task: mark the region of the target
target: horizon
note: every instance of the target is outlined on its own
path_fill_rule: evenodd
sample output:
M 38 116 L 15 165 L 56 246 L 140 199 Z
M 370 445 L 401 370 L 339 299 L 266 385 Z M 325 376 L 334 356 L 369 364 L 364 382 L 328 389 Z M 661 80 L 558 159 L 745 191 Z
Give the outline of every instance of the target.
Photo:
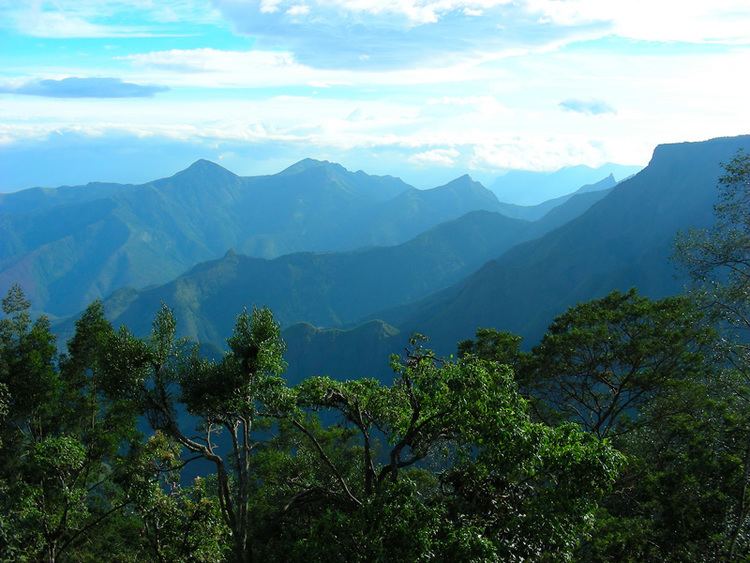
M 371 2 L 184 0 L 127 3 L 119 0 L 42 1 L 22 5 L 0 0 L 0 113 L 0 191 L 98 181 L 141 183 L 183 168 L 198 158 L 208 158 L 244 175 L 269 174 L 305 157 L 339 162 L 351 169 L 398 176 L 418 188 L 439 185 L 466 172 L 484 183 L 510 170 L 551 171 L 578 165 L 596 167 L 606 163 L 645 166 L 655 145 L 737 135 L 750 130 L 750 110 L 744 100 L 745 78 L 735 70 L 750 66 L 750 8 L 738 0 L 722 0 L 705 7 L 665 0 L 648 7 L 582 0 L 568 2 L 483 0 Z
M 415 185 L 405 180 L 397 173 L 372 174 L 365 170 L 350 168 L 337 162 L 306 157 L 269 174 L 245 175 L 238 173 L 218 162 L 205 158 L 199 158 L 182 168 L 160 177 L 150 179 L 144 182 L 113 182 L 124 187 L 135 187 L 176 177 L 204 163 L 214 166 L 239 178 L 260 178 L 268 176 L 280 175 L 301 164 L 310 162 L 320 165 L 338 166 L 350 174 L 365 174 L 372 177 L 387 178 L 394 178 L 403 182 L 408 187 L 423 191 L 442 188 L 466 178 L 495 195 L 499 202 L 529 207 L 537 205 L 565 195 L 571 195 L 580 189 L 612 177 L 619 183 L 635 175 L 645 167 L 630 167 L 613 163 L 605 163 L 597 168 L 584 165 L 575 165 L 554 170 L 537 172 L 521 170 L 510 170 L 500 173 L 494 180 L 496 185 L 489 184 L 493 178 L 488 181 L 476 178 L 469 172 L 460 173 L 438 184 L 426 186 Z M 530 199 L 518 201 L 519 193 L 515 183 L 511 183 L 511 190 L 505 193 L 508 199 L 502 199 L 504 192 L 500 183 L 508 173 L 519 172 L 532 178 L 547 179 L 556 179 L 560 175 L 568 172 L 581 174 L 586 179 L 578 182 L 574 180 L 556 181 L 559 185 L 552 194 L 546 193 L 542 190 L 537 194 L 529 194 Z M 61 188 L 84 188 L 90 185 L 102 183 L 112 183 L 103 178 L 78 185 L 33 186 L 10 191 L 3 191 L 0 185 L 0 195 L 8 195 L 34 189 L 53 190 Z M 625 170 L 623 174 L 615 175 L 614 168 Z

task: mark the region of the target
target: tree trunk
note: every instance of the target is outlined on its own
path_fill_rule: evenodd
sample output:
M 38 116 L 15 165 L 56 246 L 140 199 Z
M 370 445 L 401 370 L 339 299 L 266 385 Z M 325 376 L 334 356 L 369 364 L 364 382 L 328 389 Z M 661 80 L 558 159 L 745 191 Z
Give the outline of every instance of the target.
M 252 563 L 253 559 L 252 549 L 246 537 L 244 538 L 235 536 L 234 541 L 234 546 L 233 550 L 235 563 Z
M 750 479 L 750 444 L 749 442 L 745 453 L 744 466 L 743 482 L 736 523 L 732 531 L 730 539 L 730 544 L 728 548 L 728 561 L 732 561 L 734 557 L 734 553 L 739 536 L 747 514 L 747 494 L 748 482 Z

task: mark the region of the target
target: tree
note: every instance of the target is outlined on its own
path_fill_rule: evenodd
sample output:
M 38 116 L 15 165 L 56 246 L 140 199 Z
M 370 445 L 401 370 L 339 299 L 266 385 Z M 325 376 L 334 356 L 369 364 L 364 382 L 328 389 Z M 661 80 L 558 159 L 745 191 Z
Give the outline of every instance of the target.
M 298 386 L 300 404 L 307 409 L 335 411 L 351 430 L 352 455 L 342 458 L 333 451 L 337 442 L 316 439 L 316 430 L 296 420 L 294 424 L 314 445 L 322 470 L 326 470 L 332 478 L 325 490 L 339 500 L 328 507 L 339 509 L 314 522 L 315 533 L 332 532 L 336 542 L 320 536 L 321 558 L 342 559 L 337 554 L 367 553 L 354 558 L 361 561 L 386 546 L 381 558 L 410 560 L 431 554 L 439 560 L 548 558 L 556 561 L 570 557 L 574 547 L 588 531 L 591 513 L 615 476 L 621 459 L 607 444 L 569 424 L 554 428 L 530 421 L 525 400 L 518 393 L 511 369 L 470 355 L 456 362 L 440 361 L 415 338 L 404 360 L 391 359 L 396 376 L 393 384 L 386 387 L 373 380 L 339 382 L 326 378 L 310 378 Z M 344 522 L 359 545 L 346 545 L 343 529 L 335 527 L 335 522 Z M 378 435 L 387 446 L 382 451 L 372 445 Z M 310 488 L 297 491 L 300 499 L 315 491 Z M 335 553 L 324 551 L 334 545 Z
M 140 525 L 139 552 L 148 554 L 149 560 L 164 562 L 179 561 L 212 562 L 225 560 L 231 552 L 231 537 L 222 517 L 217 497 L 210 492 L 213 488 L 212 479 L 196 477 L 191 486 L 182 486 L 180 471 L 184 466 L 181 456 L 181 446 L 157 430 L 137 451 L 132 452 L 127 478 L 133 494 L 133 511 L 137 516 Z
M 695 283 L 695 295 L 725 323 L 724 334 L 729 336 L 726 349 L 735 366 L 750 378 L 750 349 L 748 337 L 750 333 L 750 156 L 740 151 L 730 162 L 724 165 L 724 174 L 719 181 L 719 201 L 714 207 L 716 221 L 711 228 L 683 233 L 677 239 L 677 259 L 685 267 Z
M 196 348 L 175 339 L 175 320 L 170 310 L 164 306 L 155 318 L 151 337 L 145 341 L 134 338 L 127 330 L 121 330 L 109 358 L 112 369 L 111 385 L 121 393 L 138 399 L 153 428 L 172 439 L 191 454 L 185 464 L 201 458 L 210 462 L 216 471 L 216 493 L 222 518 L 231 535 L 233 559 L 237 561 L 251 561 L 253 550 L 251 529 L 253 517 L 251 503 L 252 494 L 259 485 L 252 473 L 252 455 L 263 446 L 263 435 L 290 407 L 293 400 L 280 375 L 285 368 L 282 356 L 284 349 L 279 327 L 269 309 L 254 309 L 251 315 L 245 312 L 238 317 L 233 334 L 228 340 L 230 350 L 218 363 L 200 357 Z M 222 432 L 229 436 L 229 445 L 219 439 Z M 179 413 L 182 404 L 189 417 Z
M 55 561 L 72 553 L 81 558 L 93 534 L 102 530 L 109 518 L 122 511 L 129 503 L 129 497 L 117 482 L 123 470 L 121 452 L 135 437 L 136 405 L 107 394 L 101 385 L 106 367 L 101 362 L 113 330 L 104 318 L 101 303 L 94 303 L 77 322 L 75 335 L 69 343 L 70 355 L 58 361 L 55 341 L 46 318 L 41 317 L 32 324 L 28 311 L 29 305 L 19 287 L 13 287 L 3 302 L 5 318 L 0 321 L 0 362 L 3 379 L 0 383 L 8 390 L 9 401 L 3 434 L 1 474 L 7 486 L 3 509 L 8 516 L 6 524 L 13 532 L 3 534 L 4 549 L 21 556 Z
M 101 302 L 93 304 L 78 321 L 66 355 L 58 359 L 46 321 L 31 322 L 22 292 L 14 292 L 7 302 L 8 318 L 0 321 L 0 416 L 2 435 L 0 535 L 3 557 L 10 560 L 97 560 L 106 557 L 124 561 L 309 560 L 356 561 L 434 559 L 438 560 L 569 559 L 592 526 L 592 515 L 618 473 L 622 458 L 605 442 L 569 423 L 553 427 L 530 420 L 527 401 L 519 394 L 511 367 L 467 353 L 457 361 L 439 359 L 415 337 L 403 357 L 391 357 L 395 380 L 389 386 L 369 379 L 342 382 L 323 377 L 310 378 L 291 389 L 280 375 L 285 368 L 280 328 L 267 308 L 239 315 L 227 352 L 219 361 L 199 357 L 196 347 L 176 338 L 175 319 L 166 307 L 157 314 L 150 337 L 137 339 L 125 327 L 116 332 L 106 320 Z M 209 474 L 185 486 L 186 472 L 200 460 L 211 467 Z M 136 415 L 144 413 L 155 432 L 144 442 L 136 429 Z
M 458 357 L 465 357 L 470 354 L 482 359 L 508 365 L 517 371 L 520 366 L 522 355 L 520 348 L 522 337 L 509 333 L 490 328 L 477 328 L 474 341 L 470 339 L 459 342 L 458 347 Z
M 539 402 L 541 416 L 551 421 L 559 417 L 577 422 L 600 437 L 612 436 L 626 431 L 637 422 L 639 408 L 681 381 L 688 381 L 705 373 L 705 352 L 713 337 L 713 332 L 705 323 L 700 312 L 687 299 L 679 297 L 655 301 L 639 296 L 634 289 L 624 293 L 616 291 L 601 299 L 577 305 L 555 319 L 539 345 L 534 348 L 522 379 Z
M 711 228 L 683 233 L 677 239 L 677 259 L 686 268 L 694 283 L 693 296 L 720 321 L 723 338 L 719 350 L 732 367 L 742 376 L 732 390 L 745 404 L 745 410 L 750 404 L 750 312 L 750 156 L 740 150 L 730 162 L 723 165 L 724 173 L 719 180 L 719 201 L 714 207 L 716 221 Z M 736 502 L 730 543 L 727 554 L 730 559 L 734 556 L 738 541 L 750 515 L 750 439 L 744 447 L 744 483 Z
M 618 448 L 628 457 L 624 469 L 597 515 L 596 530 L 576 558 L 586 561 L 655 561 L 698 561 L 745 560 L 750 553 L 746 534 L 742 536 L 730 553 L 737 507 L 743 486 L 745 444 L 748 437 L 748 414 L 735 394 L 727 392 L 730 374 L 723 376 L 718 368 L 703 379 L 674 387 L 640 408 L 640 425 L 618 439 Z

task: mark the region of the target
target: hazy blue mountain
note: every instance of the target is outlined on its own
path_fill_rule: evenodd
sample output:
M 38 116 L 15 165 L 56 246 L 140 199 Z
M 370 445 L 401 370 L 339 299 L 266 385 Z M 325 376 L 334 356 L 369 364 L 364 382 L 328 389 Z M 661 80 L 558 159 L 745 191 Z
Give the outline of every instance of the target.
M 106 303 L 111 318 L 140 332 L 148 328 L 148 320 L 163 301 L 174 308 L 181 325 L 183 334 L 205 342 L 222 343 L 241 307 L 270 306 L 283 326 L 303 322 L 327 326 L 341 326 L 358 320 L 379 310 L 414 301 L 460 280 L 491 258 L 499 255 L 515 244 L 531 236 L 530 224 L 492 212 L 478 211 L 434 228 L 402 245 L 339 253 L 296 253 L 269 260 L 229 253 L 220 259 L 200 264 L 172 282 L 140 291 L 118 291 Z
M 493 327 L 523 335 L 527 346 L 534 345 L 553 318 L 574 304 L 602 296 L 614 289 L 638 288 L 643 294 L 656 298 L 681 292 L 686 280 L 671 260 L 676 232 L 689 228 L 707 226 L 712 222 L 721 162 L 728 162 L 739 148 L 750 150 L 750 136 L 716 139 L 704 142 L 657 146 L 649 166 L 632 178 L 619 184 L 581 215 L 540 238 L 517 245 L 464 280 L 419 302 L 376 314 L 373 318 L 385 319 L 383 326 L 399 328 L 380 332 L 371 345 L 363 339 L 364 332 L 338 333 L 335 341 L 317 337 L 320 331 L 305 339 L 289 329 L 289 357 L 315 357 L 315 370 L 334 374 L 380 370 L 377 376 L 388 377 L 388 369 L 380 364 L 347 364 L 341 370 L 338 361 L 339 343 L 345 343 L 347 356 L 356 357 L 355 345 L 365 354 L 372 346 L 385 354 L 402 351 L 409 334 L 416 331 L 428 335 L 432 345 L 442 354 L 455 353 L 456 342 L 472 336 L 477 327 Z M 577 198 L 596 196 L 594 192 L 581 194 Z
M 407 190 L 379 206 L 372 206 L 361 216 L 352 220 L 362 222 L 359 228 L 353 224 L 346 226 L 345 230 L 361 234 L 353 241 L 355 247 L 375 245 L 393 245 L 403 241 L 404 237 L 411 238 L 438 224 L 461 216 L 475 210 L 499 211 L 499 203 L 494 195 L 481 184 L 472 180 L 467 174 L 445 185 L 428 190 Z
M 681 292 L 686 281 L 671 260 L 676 232 L 711 224 L 721 162 L 728 162 L 739 148 L 750 149 L 750 135 L 700 142 L 657 146 L 650 163 L 641 173 L 615 187 L 608 195 L 580 216 L 539 239 L 516 246 L 498 259 L 490 262 L 466 280 L 417 304 L 384 316 L 405 332 L 416 330 L 430 335 L 441 350 L 452 350 L 456 341 L 471 336 L 477 326 L 491 326 L 521 334 L 531 342 L 539 338 L 552 318 L 573 304 L 602 296 L 614 289 L 638 288 L 643 294 L 656 298 Z
M 140 333 L 146 333 L 154 311 L 164 302 L 176 311 L 181 334 L 220 347 L 241 307 L 270 306 L 283 326 L 304 322 L 317 326 L 339 327 L 351 324 L 384 309 L 416 301 L 463 278 L 518 243 L 538 237 L 584 211 L 607 192 L 578 194 L 540 220 L 533 223 L 509 218 L 495 212 L 475 211 L 435 227 L 400 245 L 334 253 L 296 253 L 269 260 L 244 256 L 231 251 L 221 259 L 200 264 L 185 274 L 166 284 L 141 290 L 125 289 L 116 292 L 104 302 L 110 318 Z
M 606 164 L 596 168 L 592 168 L 585 166 L 566 167 L 554 172 L 538 172 L 513 170 L 498 178 L 488 186 L 495 194 L 501 202 L 523 206 L 534 206 L 549 200 L 570 194 L 582 186 L 594 184 L 611 175 L 618 181 L 622 180 L 639 171 L 642 167 L 613 164 Z
M 91 184 L 86 186 L 28 190 L 0 196 L 0 292 L 4 293 L 13 282 L 20 282 L 38 310 L 64 317 L 82 309 L 88 302 L 126 286 L 141 287 L 168 282 L 198 263 L 222 256 L 230 248 L 250 256 L 273 257 L 297 251 L 344 251 L 366 246 L 399 244 L 436 225 L 474 210 L 497 211 L 498 202 L 492 193 L 465 177 L 435 190 L 418 190 L 393 177 L 351 172 L 336 164 L 306 159 L 276 175 L 242 178 L 211 162 L 201 160 L 173 176 L 141 185 Z
M 546 215 L 567 201 L 573 196 L 588 193 L 599 193 L 603 197 L 608 189 L 614 187 L 617 183 L 614 176 L 610 175 L 595 183 L 582 186 L 574 192 L 555 198 L 548 200 L 536 205 L 519 205 L 501 202 L 500 205 L 500 212 L 506 216 L 530 221 L 534 221 Z
M 552 209 L 540 220 L 533 223 L 535 228 L 544 227 L 535 233 L 536 236 L 529 238 L 536 238 L 569 222 L 581 215 L 596 203 L 606 197 L 612 189 L 600 191 L 577 193 L 563 204 Z
M 292 385 L 311 375 L 327 375 L 341 380 L 372 377 L 387 381 L 392 373 L 389 363 L 390 353 L 400 353 L 400 349 L 393 347 L 402 340 L 398 329 L 382 321 L 374 320 L 362 324 L 350 330 L 342 330 L 334 328 L 317 328 L 307 323 L 301 323 L 283 330 L 283 337 L 287 345 L 286 359 L 288 366 L 286 376 Z
M 297 253 L 270 260 L 247 257 L 229 251 L 223 258 L 201 264 L 169 283 L 140 290 L 125 288 L 115 292 L 104 302 L 108 317 L 118 324 L 125 324 L 138 334 L 147 334 L 155 311 L 165 302 L 176 312 L 179 334 L 198 340 L 208 353 L 220 352 L 242 307 L 270 306 L 284 327 L 302 322 L 309 326 L 343 327 L 352 325 L 378 311 L 418 300 L 463 278 L 519 242 L 538 237 L 584 211 L 607 192 L 578 194 L 539 221 L 529 222 L 509 218 L 494 212 L 476 211 L 438 226 L 401 245 L 335 253 Z M 322 338 L 321 350 L 330 345 L 330 334 L 340 335 L 340 341 L 363 342 L 369 332 L 340 330 L 316 329 L 314 338 Z M 310 331 L 292 332 L 291 349 L 322 363 L 323 357 L 301 347 L 299 336 Z M 57 331 L 65 339 L 72 331 L 74 318 L 57 325 Z M 395 331 L 387 331 L 380 344 L 385 345 Z M 388 369 L 385 361 L 376 365 Z

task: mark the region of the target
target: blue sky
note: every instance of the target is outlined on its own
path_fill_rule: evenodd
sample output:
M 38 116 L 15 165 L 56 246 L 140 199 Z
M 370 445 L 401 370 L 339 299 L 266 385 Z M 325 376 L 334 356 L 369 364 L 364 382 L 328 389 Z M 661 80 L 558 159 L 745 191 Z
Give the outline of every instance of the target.
M 0 191 L 36 185 L 56 185 L 94 180 L 141 181 L 174 172 L 200 157 L 212 159 L 241 174 L 271 173 L 305 156 L 335 160 L 352 169 L 397 174 L 418 185 L 438 184 L 466 171 L 485 181 L 509 169 L 552 170 L 575 164 L 646 164 L 655 144 L 749 133 L 750 4 L 745 0 L 659 0 L 626 2 L 616 0 L 221 0 L 0 0 Z

